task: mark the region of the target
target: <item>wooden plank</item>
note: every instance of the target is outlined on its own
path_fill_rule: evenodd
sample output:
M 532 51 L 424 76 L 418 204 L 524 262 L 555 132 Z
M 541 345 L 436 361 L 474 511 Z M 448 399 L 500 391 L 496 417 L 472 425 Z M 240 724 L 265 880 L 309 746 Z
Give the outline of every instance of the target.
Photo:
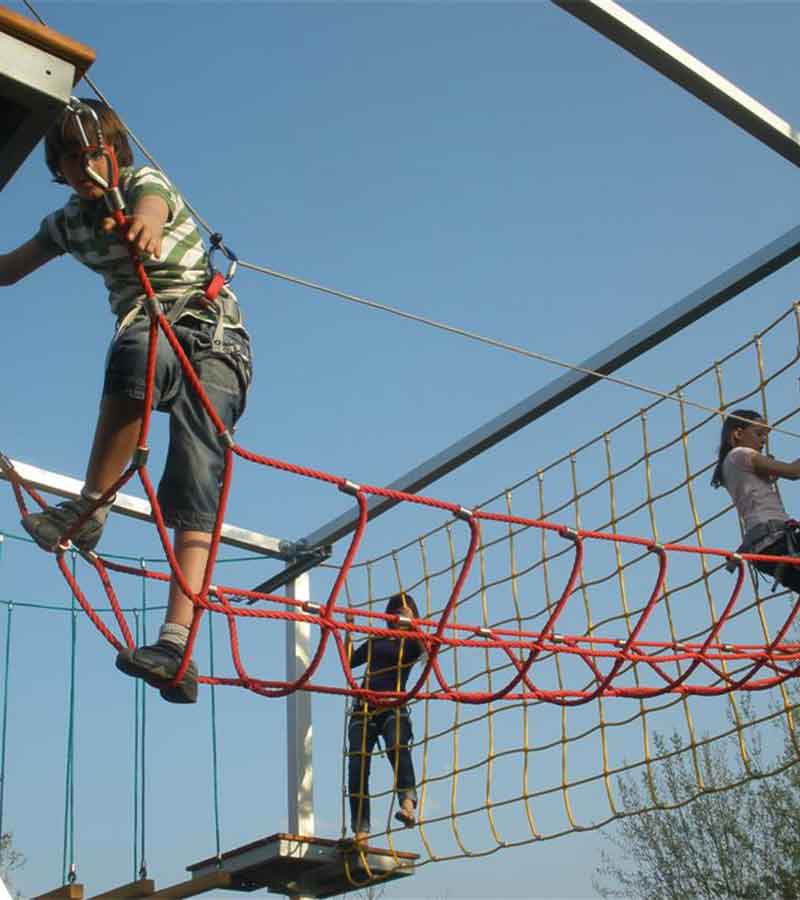
M 115 900 L 115 898 L 142 898 L 150 896 L 155 892 L 155 882 L 151 879 L 141 879 L 93 896 L 90 900 Z
M 150 900 L 157 898 L 183 898 L 195 896 L 217 888 L 227 888 L 231 886 L 231 873 L 221 870 L 216 871 L 166 888 L 149 895 Z
M 75 68 L 75 84 L 80 80 L 96 58 L 95 51 L 86 45 L 63 35 L 24 16 L 4 6 L 0 6 L 0 31 L 71 63 Z
M 74 883 L 61 886 L 50 891 L 33 897 L 32 900 L 84 900 L 84 886 L 81 884 Z

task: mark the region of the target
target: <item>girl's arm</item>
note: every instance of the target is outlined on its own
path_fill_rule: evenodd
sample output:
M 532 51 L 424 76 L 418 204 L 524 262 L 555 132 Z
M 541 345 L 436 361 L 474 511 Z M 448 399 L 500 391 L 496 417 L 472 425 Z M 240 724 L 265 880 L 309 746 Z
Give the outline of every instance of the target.
M 60 255 L 60 251 L 49 248 L 36 238 L 32 238 L 24 244 L 7 254 L 0 254 L 0 286 L 11 286 L 48 262 Z
M 757 474 L 763 477 L 770 477 L 775 478 L 780 477 L 792 480 L 796 480 L 800 479 L 800 458 L 791 462 L 784 462 L 776 460 L 758 453 L 753 453 L 751 457 L 753 470 Z

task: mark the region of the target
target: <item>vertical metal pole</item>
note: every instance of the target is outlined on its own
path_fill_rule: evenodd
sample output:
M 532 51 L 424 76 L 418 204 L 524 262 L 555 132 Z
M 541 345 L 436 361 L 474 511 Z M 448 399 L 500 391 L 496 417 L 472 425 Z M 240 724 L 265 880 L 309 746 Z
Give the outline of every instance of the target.
M 311 694 L 304 691 L 297 691 L 287 697 L 287 771 L 288 793 L 288 830 L 290 834 L 313 836 L 314 830 L 312 749 L 313 743 L 311 708 Z M 286 624 L 286 679 L 292 681 L 299 677 L 310 663 L 311 626 L 307 623 L 288 620 Z M 288 584 L 286 590 L 287 596 L 295 600 L 306 601 L 310 600 L 310 579 L 308 573 L 304 573 Z

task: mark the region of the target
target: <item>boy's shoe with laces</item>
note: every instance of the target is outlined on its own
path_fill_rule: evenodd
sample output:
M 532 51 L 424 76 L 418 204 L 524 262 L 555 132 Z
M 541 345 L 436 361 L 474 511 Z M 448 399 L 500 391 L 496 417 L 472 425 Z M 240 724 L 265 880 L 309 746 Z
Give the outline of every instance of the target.
M 116 667 L 125 674 L 143 679 L 150 685 L 160 689 L 161 696 L 169 702 L 188 704 L 197 702 L 197 682 L 198 670 L 194 661 L 190 661 L 182 681 L 173 687 L 169 685 L 179 668 L 183 657 L 183 650 L 174 644 L 166 641 L 160 641 L 155 644 L 136 648 L 134 650 L 124 649 L 117 656 Z
M 51 506 L 38 513 L 29 514 L 21 520 L 21 524 L 39 546 L 48 551 L 54 551 L 61 541 L 63 536 L 88 510 L 89 506 L 86 500 L 80 498 L 63 502 L 55 506 Z M 71 537 L 72 543 L 81 550 L 90 551 L 98 544 L 104 525 L 93 516 L 89 516 Z

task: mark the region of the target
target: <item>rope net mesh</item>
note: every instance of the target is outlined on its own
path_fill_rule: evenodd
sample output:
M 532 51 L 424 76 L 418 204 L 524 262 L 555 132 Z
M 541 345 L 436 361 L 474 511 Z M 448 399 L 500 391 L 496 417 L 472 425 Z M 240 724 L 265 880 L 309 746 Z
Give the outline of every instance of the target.
M 410 705 L 413 724 L 421 863 L 494 853 L 498 849 L 602 826 L 628 810 L 622 804 L 616 777 L 625 772 L 641 773 L 647 786 L 641 811 L 664 805 L 653 772 L 668 751 L 690 755 L 699 793 L 733 786 L 705 780 L 701 749 L 710 743 L 727 745 L 736 761 L 735 781 L 769 773 L 752 769 L 747 745 L 766 722 L 782 723 L 800 759 L 792 723 L 793 696 L 787 683 L 800 665 L 800 648 L 792 633 L 796 597 L 752 579 L 740 558 L 732 575 L 724 568 L 740 540 L 726 492 L 708 487 L 722 418 L 683 401 L 687 398 L 723 411 L 752 405 L 774 426 L 794 425 L 800 308 L 795 304 L 753 338 L 675 389 L 674 399 L 659 399 L 472 510 L 423 496 L 405 495 L 257 455 L 233 443 L 228 450 L 227 486 L 234 457 L 320 481 L 354 496 L 362 517 L 340 565 L 322 565 L 314 579 L 318 605 L 212 582 L 210 569 L 195 602 L 196 611 L 185 668 L 204 612 L 217 613 L 228 625 L 230 674 L 201 674 L 200 681 L 282 698 L 298 688 L 389 706 Z M 176 564 L 145 468 L 140 468 L 169 564 L 169 573 L 91 553 L 78 557 L 80 575 L 73 572 L 74 553 L 64 544 L 55 558 L 73 596 L 112 647 L 133 646 L 140 622 L 131 625 L 115 589 L 118 580 L 169 581 Z M 383 612 L 387 595 L 400 591 L 413 595 L 421 612 L 406 634 L 423 642 L 426 652 L 403 690 L 378 694 L 363 687 L 348 662 L 353 643 L 388 635 L 394 619 Z M 410 541 L 364 562 L 356 555 L 367 524 L 366 495 L 390 496 L 433 517 L 448 512 L 449 518 Z M 265 619 L 307 621 L 316 636 L 308 668 L 292 683 L 278 676 L 281 660 L 266 658 L 257 635 Z M 396 786 L 390 766 L 375 759 L 370 784 L 373 814 L 371 840 L 384 840 L 393 851 L 398 841 Z M 653 736 L 675 730 L 684 739 L 682 749 L 659 750 Z M 34 492 L 6 467 L 20 509 Z M 97 577 L 96 594 L 112 611 L 101 614 L 83 584 L 93 572 Z M 342 835 L 347 828 L 346 741 L 343 750 Z M 217 540 L 225 506 L 223 496 L 218 515 Z M 160 317 L 156 325 L 168 334 L 171 327 Z M 781 756 L 773 770 L 789 764 Z
M 511 522 L 482 520 L 477 559 L 452 613 L 452 625 L 469 625 L 473 638 L 441 649 L 437 662 L 451 690 L 486 701 L 442 704 L 429 697 L 412 699 L 421 840 L 428 861 L 486 855 L 502 848 L 603 826 L 618 817 L 675 804 L 658 790 L 657 768 L 667 755 L 686 754 L 696 778 L 696 791 L 681 802 L 775 772 L 800 760 L 792 713 L 798 699 L 785 680 L 796 674 L 800 651 L 792 626 L 798 598 L 741 569 L 740 591 L 722 556 L 709 552 L 672 552 L 659 590 L 659 546 L 694 548 L 736 547 L 740 535 L 727 493 L 709 488 L 722 419 L 679 401 L 686 395 L 724 411 L 747 406 L 761 410 L 771 425 L 791 428 L 797 413 L 798 306 L 793 306 L 758 334 L 675 389 L 676 401 L 657 400 L 481 505 L 480 512 L 560 522 L 580 532 L 646 536 L 656 548 L 614 540 L 587 540 L 574 591 L 558 611 L 574 569 L 575 550 L 570 536 Z M 467 553 L 462 523 L 451 520 L 400 547 L 350 569 L 346 586 L 347 604 L 379 612 L 383 595 L 402 590 L 414 596 L 426 620 L 438 621 Z M 388 827 L 397 802 L 391 766 L 373 762 L 371 801 L 390 812 L 376 839 L 397 840 L 397 827 Z M 789 754 L 778 752 L 770 768 L 753 768 L 748 748 L 770 722 L 788 739 Z M 729 783 L 710 780 L 704 752 L 710 745 L 723 745 L 732 762 Z M 487 700 L 519 672 L 538 637 L 538 654 L 518 697 Z M 631 775 L 645 785 L 638 810 L 623 804 L 617 778 Z M 473 633 L 476 625 L 492 636 L 506 635 L 505 647 Z M 654 739 L 672 732 L 680 736 L 680 748 Z

